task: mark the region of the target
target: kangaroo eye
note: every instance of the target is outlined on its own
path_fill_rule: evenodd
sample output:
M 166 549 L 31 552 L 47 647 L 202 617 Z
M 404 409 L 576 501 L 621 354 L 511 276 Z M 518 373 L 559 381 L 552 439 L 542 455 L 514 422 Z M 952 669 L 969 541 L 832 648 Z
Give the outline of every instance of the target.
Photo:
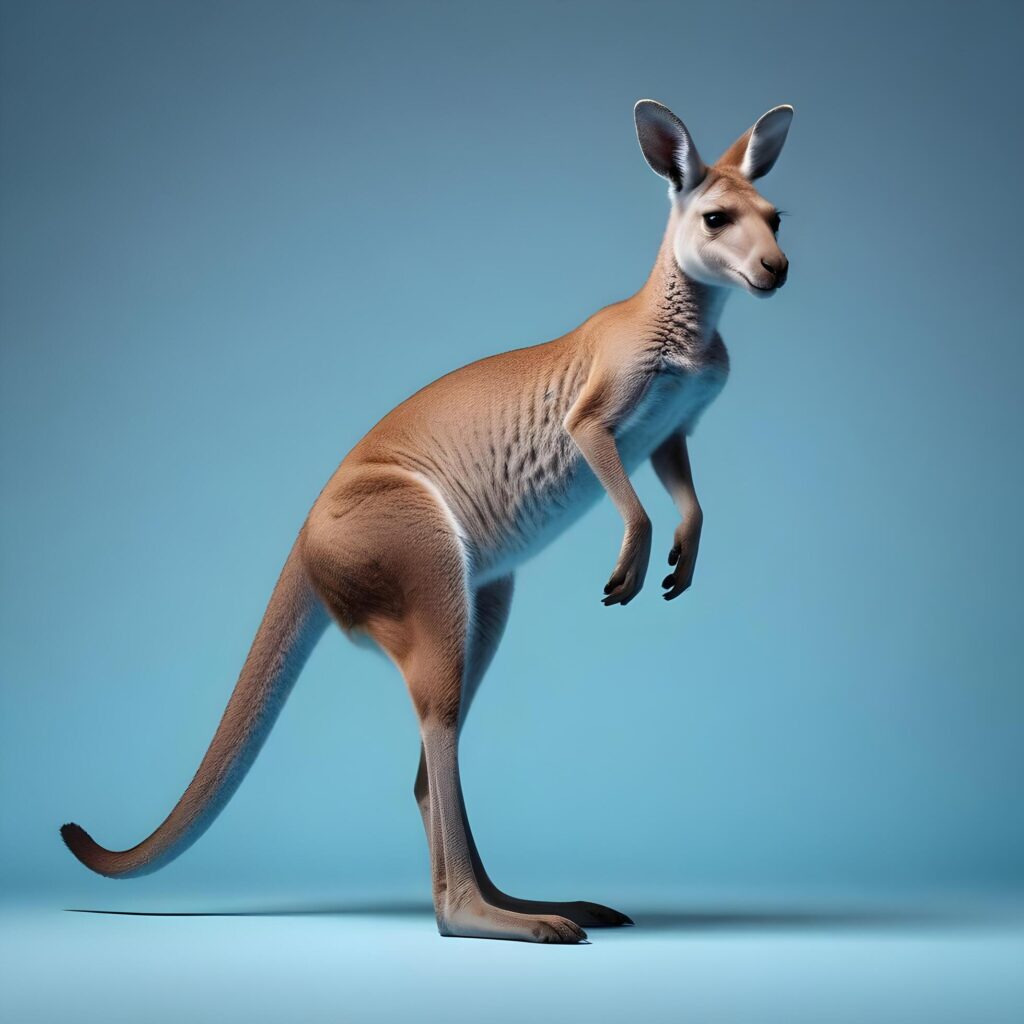
M 772 231 L 777 234 L 781 225 L 781 215 L 776 212 L 770 220 L 770 226 Z
M 710 229 L 718 229 L 724 226 L 730 222 L 729 216 L 723 212 L 719 211 L 714 211 L 703 214 L 703 219 L 706 226 Z

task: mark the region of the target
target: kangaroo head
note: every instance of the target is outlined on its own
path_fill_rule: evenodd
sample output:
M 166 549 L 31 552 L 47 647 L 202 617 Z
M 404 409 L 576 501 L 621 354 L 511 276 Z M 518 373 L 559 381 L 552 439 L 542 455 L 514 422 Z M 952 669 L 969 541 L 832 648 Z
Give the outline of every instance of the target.
M 770 171 L 784 145 L 794 108 L 784 104 L 767 112 L 710 167 L 703 162 L 684 123 L 664 105 L 646 98 L 635 105 L 635 120 L 640 147 L 650 167 L 670 182 L 672 247 L 678 267 L 690 278 L 711 286 L 739 286 L 760 297 L 768 297 L 786 282 L 788 261 L 778 244 L 779 212 L 758 193 L 752 182 Z

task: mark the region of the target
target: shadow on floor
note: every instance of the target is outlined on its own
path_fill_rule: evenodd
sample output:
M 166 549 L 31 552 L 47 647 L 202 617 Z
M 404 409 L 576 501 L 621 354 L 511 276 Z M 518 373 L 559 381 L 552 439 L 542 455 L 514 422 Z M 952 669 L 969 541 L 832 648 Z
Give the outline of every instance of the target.
M 231 910 L 191 911 L 149 911 L 82 908 L 65 908 L 66 912 L 128 916 L 163 917 L 249 917 L 331 915 L 380 916 L 434 916 L 433 905 L 427 901 L 355 903 L 343 905 L 319 906 L 304 906 Z
M 879 908 L 830 907 L 793 908 L 777 907 L 705 909 L 662 909 L 638 910 L 633 916 L 637 927 L 646 931 L 677 932 L 775 930 L 889 930 L 966 926 L 977 919 L 978 915 L 931 909 L 905 907 Z
M 991 922 L 991 914 L 920 907 L 861 907 L 824 906 L 820 907 L 750 907 L 704 908 L 668 907 L 628 908 L 641 932 L 680 932 L 685 933 L 715 931 L 835 930 L 839 929 L 894 930 L 960 927 Z M 385 902 L 201 911 L 154 911 L 89 908 L 65 908 L 68 913 L 153 917 L 224 917 L 323 916 L 433 917 L 433 906 L 427 901 Z

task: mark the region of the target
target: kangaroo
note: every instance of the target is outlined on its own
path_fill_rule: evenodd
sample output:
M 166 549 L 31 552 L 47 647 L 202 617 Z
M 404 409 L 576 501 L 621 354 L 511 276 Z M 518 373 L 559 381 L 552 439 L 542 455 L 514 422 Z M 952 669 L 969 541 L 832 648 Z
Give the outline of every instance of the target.
M 87 868 L 111 878 L 150 874 L 182 854 L 211 824 L 251 767 L 313 647 L 332 619 L 354 640 L 375 644 L 393 661 L 405 679 L 418 719 L 422 746 L 413 790 L 428 840 L 436 921 L 440 934 L 574 944 L 587 938 L 583 927 L 633 924 L 627 915 L 593 902 L 538 902 L 509 896 L 489 878 L 473 840 L 461 791 L 457 744 L 467 713 L 499 643 L 509 614 L 515 568 L 551 541 L 607 492 L 624 521 L 624 538 L 602 598 L 604 605 L 629 605 L 644 584 L 651 547 L 652 523 L 630 481 L 630 473 L 647 457 L 681 513 L 670 550 L 662 597 L 672 601 L 691 585 L 703 518 L 691 475 L 686 436 L 725 383 L 730 361 L 716 325 L 731 287 L 767 298 L 785 284 L 789 263 L 777 243 L 780 214 L 751 184 L 772 169 L 786 138 L 794 110 L 786 104 L 769 110 L 710 167 L 703 162 L 686 127 L 666 106 L 645 98 L 634 106 L 639 147 L 651 168 L 669 182 L 670 219 L 647 283 L 631 297 L 601 309 L 577 328 L 553 341 L 484 358 L 434 381 L 387 414 L 349 453 L 316 500 L 288 557 L 218 728 L 190 785 L 163 823 L 144 842 L 118 853 L 99 846 L 78 824 L 60 829 L 68 848 Z

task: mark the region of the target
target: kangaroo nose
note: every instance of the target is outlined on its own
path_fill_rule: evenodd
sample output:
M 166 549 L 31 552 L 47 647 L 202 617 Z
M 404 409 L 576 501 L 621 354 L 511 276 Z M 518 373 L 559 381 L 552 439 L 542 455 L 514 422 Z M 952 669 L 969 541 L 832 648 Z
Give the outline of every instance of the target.
M 761 258 L 760 263 L 773 277 L 777 287 L 781 287 L 785 282 L 788 275 L 788 261 L 785 257 L 781 257 L 780 261 L 774 263 Z

